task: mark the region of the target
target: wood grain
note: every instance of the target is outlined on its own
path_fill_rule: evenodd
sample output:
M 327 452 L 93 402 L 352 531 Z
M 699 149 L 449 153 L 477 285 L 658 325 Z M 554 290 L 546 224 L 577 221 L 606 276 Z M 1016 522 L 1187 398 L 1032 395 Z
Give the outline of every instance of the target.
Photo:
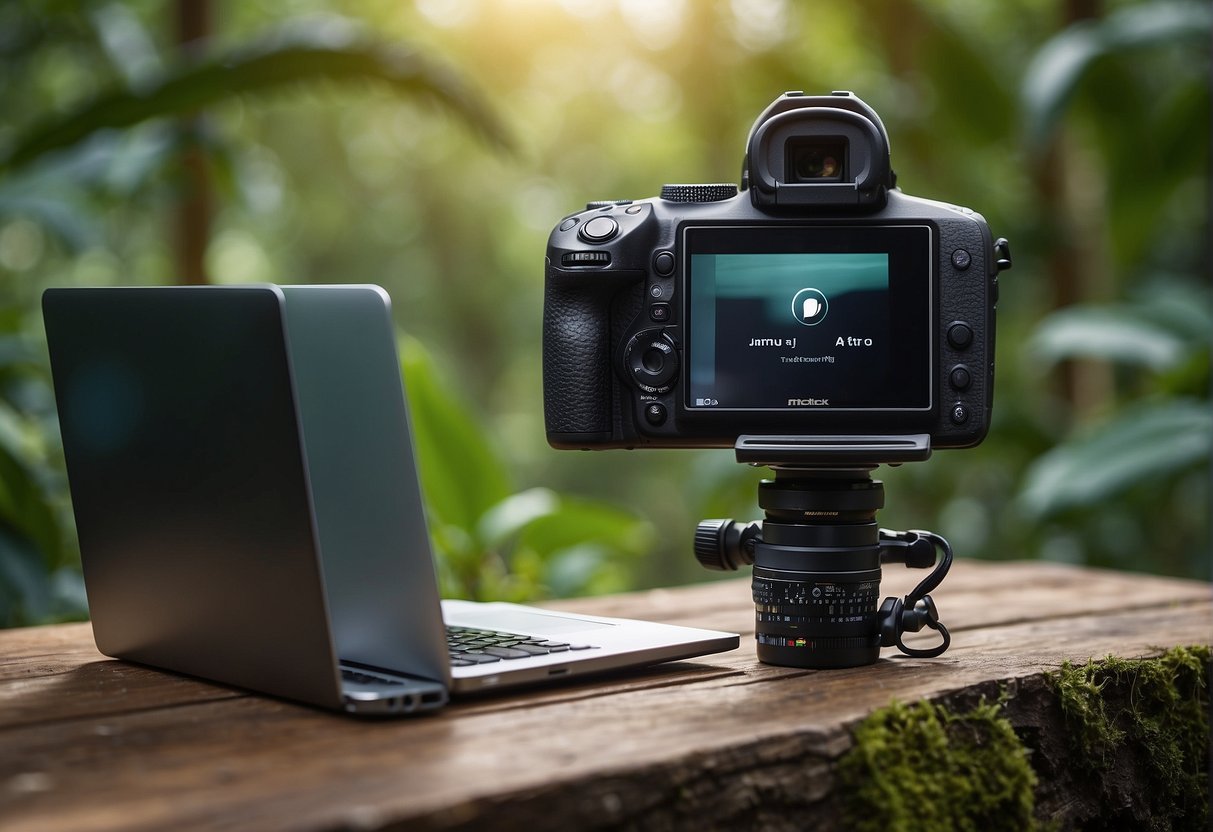
M 474 829 L 478 828 L 585 829 L 632 823 L 651 827 L 693 827 L 715 818 L 763 818 L 773 829 L 795 816 L 801 828 L 812 828 L 809 809 L 827 800 L 833 787 L 830 764 L 850 746 L 849 726 L 891 700 L 989 696 L 1036 682 L 1043 671 L 1090 657 L 1152 655 L 1173 644 L 1207 644 L 1213 631 L 1213 595 L 1205 584 L 1040 564 L 960 562 L 936 597 L 954 636 L 951 650 L 935 661 L 897 658 L 888 649 L 872 667 L 816 672 L 760 665 L 748 638 L 733 652 L 550 689 L 466 699 L 431 717 L 395 721 L 360 721 L 106 659 L 95 652 L 87 624 L 0 632 L 0 827 L 6 830 L 222 828 L 231 829 Z M 753 633 L 747 583 L 725 580 L 716 584 L 554 604 L 585 612 L 642 617 Z M 884 589 L 904 594 L 920 575 L 889 569 Z

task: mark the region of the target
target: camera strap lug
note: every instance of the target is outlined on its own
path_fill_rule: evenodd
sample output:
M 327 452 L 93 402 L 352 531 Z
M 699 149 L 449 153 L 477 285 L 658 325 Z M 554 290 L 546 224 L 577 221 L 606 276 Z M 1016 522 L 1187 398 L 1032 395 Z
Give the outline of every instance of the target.
M 928 568 L 936 561 L 936 548 L 944 554 L 935 569 L 904 598 L 886 597 L 877 613 L 880 628 L 881 646 L 895 646 L 905 654 L 917 658 L 934 658 L 946 651 L 950 645 L 950 633 L 940 620 L 937 608 L 929 592 L 941 583 L 951 566 L 953 555 L 950 545 L 942 536 L 927 531 L 913 531 L 903 532 L 880 529 L 880 549 L 882 562 L 902 562 L 912 568 Z M 922 649 L 908 647 L 901 638 L 905 632 L 920 632 L 924 627 L 935 630 L 941 634 L 941 643 L 932 648 Z

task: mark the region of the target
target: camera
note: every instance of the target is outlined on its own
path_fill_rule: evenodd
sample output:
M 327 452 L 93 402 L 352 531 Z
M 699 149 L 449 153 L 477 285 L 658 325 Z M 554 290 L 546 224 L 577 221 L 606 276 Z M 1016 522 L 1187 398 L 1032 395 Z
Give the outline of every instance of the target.
M 812 96 L 789 91 L 766 108 L 749 132 L 740 187 L 732 184 L 665 185 L 658 198 L 596 202 L 558 222 L 547 245 L 543 327 L 543 390 L 547 439 L 556 448 L 731 447 L 743 435 L 832 437 L 877 463 L 922 458 L 933 448 L 969 447 L 980 442 L 989 428 L 992 400 L 998 271 L 1011 265 L 1007 243 L 994 240 L 982 216 L 966 208 L 906 195 L 896 188 L 886 132 L 876 112 L 851 92 Z
M 874 515 L 884 504 L 884 486 L 869 475 L 875 466 L 927 459 L 933 448 L 964 448 L 981 443 L 991 423 L 998 274 L 1012 265 L 1008 242 L 993 238 L 985 220 L 971 209 L 906 195 L 896 187 L 886 131 L 875 111 L 849 91 L 816 97 L 789 91 L 763 110 L 749 133 L 740 184 L 665 185 L 658 198 L 596 202 L 558 222 L 547 246 L 543 328 L 543 388 L 547 439 L 555 448 L 734 447 L 738 462 L 775 469 L 775 477 L 758 485 L 764 521 L 703 520 L 695 533 L 694 554 L 707 569 L 729 570 L 752 564 L 757 658 L 765 662 L 814 669 L 872 664 L 886 645 L 923 659 L 940 655 L 951 643 L 930 593 L 945 578 L 954 557 L 947 540 L 929 531 L 894 532 L 879 528 Z M 933 571 L 903 598 L 878 599 L 882 566 L 891 562 Z M 930 648 L 904 642 L 903 635 L 927 628 L 941 638 Z

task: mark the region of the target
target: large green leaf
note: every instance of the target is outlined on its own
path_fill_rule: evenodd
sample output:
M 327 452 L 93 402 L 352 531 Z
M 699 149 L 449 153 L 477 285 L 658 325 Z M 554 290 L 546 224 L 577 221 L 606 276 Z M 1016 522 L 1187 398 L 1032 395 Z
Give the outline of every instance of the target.
M 1171 43 L 1181 39 L 1207 42 L 1213 25 L 1213 10 L 1207 3 L 1189 2 L 1152 2 L 1120 9 L 1102 20 L 1075 24 L 1049 40 L 1036 54 L 1024 73 L 1020 96 L 1025 119 L 1025 133 L 1030 146 L 1039 146 L 1045 142 L 1054 129 L 1078 84 L 1096 60 L 1110 53 Z
M 15 170 L 54 150 L 72 146 L 101 130 L 127 127 L 149 119 L 193 113 L 235 96 L 326 79 L 337 81 L 366 80 L 380 81 L 401 94 L 423 96 L 436 100 L 462 119 L 490 143 L 502 149 L 512 146 L 506 129 L 484 99 L 452 68 L 403 46 L 368 42 L 351 33 L 295 26 L 227 55 L 196 58 L 132 88 L 118 89 L 32 127 L 0 161 L 0 173 Z
M 602 545 L 623 553 L 638 554 L 649 548 L 653 539 L 653 530 L 650 524 L 623 510 L 600 502 L 567 497 L 561 498 L 554 510 L 531 519 L 519 532 L 519 543 L 547 556 L 590 543 Z
M 1062 360 L 1081 357 L 1101 359 L 1123 364 L 1144 366 L 1157 371 L 1167 370 L 1179 364 L 1189 353 L 1188 346 L 1180 336 L 1158 324 L 1144 319 L 1132 307 L 1110 306 L 1106 307 L 1070 307 L 1053 313 L 1039 325 L 1029 345 L 1029 352 L 1036 360 L 1051 364 Z
M 414 433 L 414 440 L 424 493 L 435 520 L 441 524 L 453 525 L 462 529 L 466 538 L 472 538 L 480 518 L 512 493 L 509 475 L 502 460 L 468 410 L 443 384 L 428 353 L 416 339 L 406 336 L 402 340 L 401 361 Z
M 1028 515 L 1038 518 L 1092 505 L 1115 496 L 1135 486 L 1148 485 L 1208 463 L 1213 444 L 1213 416 L 1208 401 L 1186 400 L 1144 402 L 1123 411 L 1114 419 L 1086 437 L 1066 442 L 1038 458 L 1026 472 L 1019 499 Z

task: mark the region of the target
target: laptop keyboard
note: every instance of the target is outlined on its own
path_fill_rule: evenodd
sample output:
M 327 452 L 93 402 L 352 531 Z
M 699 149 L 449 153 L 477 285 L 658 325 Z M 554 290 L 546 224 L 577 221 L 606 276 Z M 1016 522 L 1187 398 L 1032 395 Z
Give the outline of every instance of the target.
M 592 645 L 567 643 L 542 637 L 536 637 L 513 633 L 465 627 L 446 626 L 450 661 L 452 666 L 469 666 L 569 651 L 595 649 Z

